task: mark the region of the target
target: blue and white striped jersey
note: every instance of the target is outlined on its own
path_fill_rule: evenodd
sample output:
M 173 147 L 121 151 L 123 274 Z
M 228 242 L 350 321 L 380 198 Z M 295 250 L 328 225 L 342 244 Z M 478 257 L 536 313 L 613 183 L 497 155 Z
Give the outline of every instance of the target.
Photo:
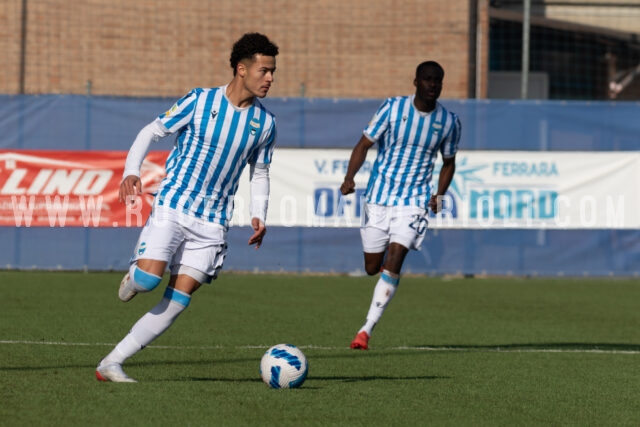
M 364 135 L 372 141 L 378 144 L 378 153 L 372 169 L 365 195 L 367 202 L 386 206 L 411 205 L 427 207 L 431 192 L 430 186 L 434 165 L 439 151 L 444 158 L 454 157 L 457 151 L 461 133 L 461 124 L 456 114 L 448 111 L 439 103 L 431 113 L 420 112 L 413 104 L 415 95 L 389 98 L 381 105 L 364 131 Z
M 256 98 L 249 108 L 237 108 L 226 98 L 226 85 L 215 88 L 196 88 L 179 100 L 166 112 L 160 115 L 159 119 L 170 133 L 178 132 L 174 147 L 166 161 L 166 176 L 160 185 L 157 195 L 158 203 L 195 217 L 227 227 L 233 215 L 233 197 L 237 190 L 242 172 L 247 163 L 270 164 L 276 139 L 275 117 Z

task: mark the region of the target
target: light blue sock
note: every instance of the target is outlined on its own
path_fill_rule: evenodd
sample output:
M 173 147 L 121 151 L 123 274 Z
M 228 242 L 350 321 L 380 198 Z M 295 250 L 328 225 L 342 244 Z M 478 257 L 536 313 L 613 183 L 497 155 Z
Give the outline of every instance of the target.
M 148 292 L 153 290 L 161 283 L 162 277 L 154 275 L 150 273 L 144 271 L 138 268 L 136 264 L 132 264 L 129 271 L 129 277 L 130 283 L 133 289 L 137 292 Z

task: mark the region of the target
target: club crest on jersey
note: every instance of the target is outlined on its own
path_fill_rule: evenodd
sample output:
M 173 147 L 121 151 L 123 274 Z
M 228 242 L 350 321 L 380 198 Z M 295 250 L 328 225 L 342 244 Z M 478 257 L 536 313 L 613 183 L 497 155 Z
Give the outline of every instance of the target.
M 258 131 L 260 127 L 260 123 L 258 122 L 254 119 L 252 119 L 249 124 L 250 128 L 251 128 L 250 131 L 251 135 L 255 135 L 257 131 Z
M 436 122 L 432 124 L 432 127 L 435 133 L 437 133 L 441 131 L 443 126 L 441 122 Z

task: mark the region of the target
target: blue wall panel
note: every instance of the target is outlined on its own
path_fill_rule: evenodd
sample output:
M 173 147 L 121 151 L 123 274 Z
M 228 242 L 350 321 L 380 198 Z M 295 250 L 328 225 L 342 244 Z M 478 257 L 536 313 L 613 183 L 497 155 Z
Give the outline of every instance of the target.
M 555 231 L 521 230 L 439 230 L 430 232 L 420 252 L 410 251 L 405 264 L 404 273 L 438 275 L 588 276 L 640 276 L 640 230 L 577 230 Z M 224 269 L 246 271 L 327 272 L 363 274 L 363 259 L 358 229 L 333 229 L 270 227 L 263 246 L 258 251 L 246 244 L 252 230 L 247 227 L 234 227 L 229 232 L 229 250 Z M 19 228 L 0 227 L 0 239 L 3 243 L 0 253 L 0 268 L 95 270 L 125 270 L 138 236 L 139 229 Z
M 574 150 L 589 151 L 638 150 L 640 146 L 640 102 L 518 101 L 493 100 L 489 101 L 462 100 L 442 100 L 444 105 L 459 115 L 463 126 L 462 150 Z M 70 95 L 15 96 L 0 95 L 0 149 L 59 149 L 128 150 L 139 129 L 170 107 L 175 100 L 152 98 L 148 99 L 97 97 Z M 351 100 L 266 98 L 263 103 L 276 114 L 278 122 L 278 145 L 284 147 L 353 147 L 382 100 Z M 159 145 L 156 149 L 167 150 L 171 142 Z
M 439 275 L 443 274 L 569 276 L 638 276 L 640 271 L 640 230 L 430 230 L 421 251 L 409 253 L 404 272 Z M 462 150 L 624 151 L 637 151 L 640 147 L 640 102 L 571 102 L 443 100 L 443 104 L 460 115 L 463 126 Z M 175 99 L 145 99 L 48 95 L 42 96 L 0 96 L 0 149 L 127 150 L 140 128 L 171 106 Z M 0 227 L 0 268 L 125 270 L 140 229 L 50 228 L 22 228 Z M 230 248 L 225 269 L 255 271 L 334 272 L 361 274 L 363 269 L 359 231 L 355 229 L 332 229 L 271 227 L 262 248 L 257 251 L 246 244 L 252 230 L 244 227 L 231 229 L 229 235 Z M 281 99 L 268 97 L 263 103 L 277 115 L 280 147 L 352 147 L 382 100 Z M 152 148 L 167 151 L 173 142 L 170 137 Z

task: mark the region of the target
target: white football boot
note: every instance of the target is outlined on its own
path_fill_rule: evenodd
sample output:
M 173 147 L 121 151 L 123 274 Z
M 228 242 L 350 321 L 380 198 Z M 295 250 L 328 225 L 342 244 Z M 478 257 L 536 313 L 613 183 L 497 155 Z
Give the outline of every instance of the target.
M 117 363 L 105 363 L 101 362 L 96 369 L 96 377 L 99 381 L 108 382 L 125 382 L 134 383 L 138 381 L 128 376 L 123 370 L 121 365 Z
M 121 282 L 118 293 L 119 299 L 124 302 L 130 301 L 137 293 L 131 286 L 131 282 L 129 279 L 130 275 L 128 271 Z

